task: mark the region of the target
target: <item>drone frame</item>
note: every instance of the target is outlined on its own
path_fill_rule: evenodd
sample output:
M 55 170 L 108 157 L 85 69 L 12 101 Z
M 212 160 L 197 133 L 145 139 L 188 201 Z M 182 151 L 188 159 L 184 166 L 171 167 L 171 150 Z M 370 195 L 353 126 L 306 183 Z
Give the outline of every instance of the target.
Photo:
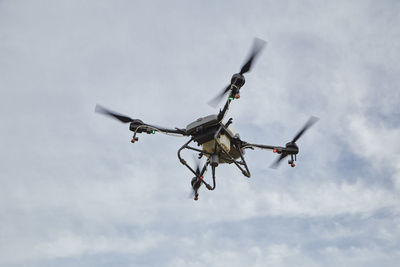
M 140 125 L 136 125 L 133 121 L 130 128 L 134 131 L 134 135 L 132 139 L 132 143 L 138 141 L 137 133 L 145 132 L 146 133 L 154 133 L 157 131 L 167 134 L 177 134 L 181 136 L 191 136 L 190 140 L 179 148 L 177 154 L 179 161 L 191 171 L 201 183 L 205 185 L 208 190 L 214 190 L 216 187 L 216 181 L 215 170 L 221 160 L 229 164 L 234 164 L 242 173 L 246 177 L 250 178 L 251 176 L 250 171 L 244 156 L 244 149 L 254 149 L 255 147 L 263 149 L 268 149 L 281 154 L 286 148 L 278 146 L 252 144 L 242 141 L 238 135 L 233 135 L 228 127 L 232 122 L 232 117 L 224 124 L 222 121 L 229 109 L 230 104 L 234 97 L 230 96 L 227 100 L 223 108 L 217 116 L 218 120 L 215 124 L 207 127 L 200 134 L 197 132 L 189 134 L 185 129 L 176 128 L 174 129 L 149 125 L 140 121 Z M 199 153 L 199 159 L 206 155 L 207 159 L 200 172 L 196 172 L 187 162 L 182 156 L 181 152 L 186 149 Z M 214 153 L 194 147 L 190 145 L 193 142 L 204 143 L 202 140 L 202 134 L 212 135 L 211 140 L 215 141 Z M 239 159 L 233 158 L 220 142 L 218 137 L 222 134 L 227 135 L 232 145 L 239 154 Z M 212 185 L 206 182 L 203 177 L 209 166 L 211 166 L 212 172 Z M 232 90 L 231 95 L 238 95 L 238 87 L 236 90 Z M 291 154 L 292 158 L 290 162 L 294 162 L 293 154 Z M 197 200 L 198 194 L 196 189 L 195 196 Z M 291 151 L 297 154 L 298 150 Z M 206 141 L 210 141 L 209 137 Z
M 96 105 L 95 111 L 114 118 L 124 123 L 130 123 L 130 130 L 134 132 L 131 142 L 135 144 L 139 139 L 136 135 L 140 133 L 154 134 L 155 132 L 159 132 L 170 135 L 187 136 L 191 136 L 190 140 L 180 147 L 177 153 L 179 161 L 191 171 L 195 176 L 192 180 L 192 185 L 195 195 L 195 200 L 197 200 L 199 187 L 203 184 L 210 190 L 214 190 L 216 186 L 215 168 L 221 163 L 235 164 L 245 177 L 250 178 L 251 175 L 247 164 L 244 157 L 245 149 L 252 149 L 257 148 L 270 150 L 281 155 L 270 167 L 276 168 L 285 157 L 290 156 L 288 163 L 294 168 L 299 150 L 295 142 L 301 137 L 304 132 L 316 122 L 318 118 L 312 116 L 304 126 L 290 142 L 286 143 L 285 147 L 268 145 L 252 144 L 241 140 L 238 134 L 234 134 L 228 127 L 232 122 L 232 117 L 224 124 L 222 122 L 229 109 L 230 104 L 232 100 L 240 98 L 240 89 L 245 83 L 245 77 L 242 75 L 249 72 L 255 59 L 266 44 L 263 40 L 255 38 L 250 55 L 242 66 L 239 73 L 233 74 L 230 84 L 223 89 L 216 97 L 209 102 L 210 106 L 215 106 L 228 94 L 228 98 L 222 110 L 219 111 L 218 115 L 211 115 L 197 120 L 188 125 L 185 129 L 177 128 L 171 129 L 148 124 L 138 119 L 133 119 L 129 117 L 109 110 L 99 105 Z M 208 158 L 201 169 L 199 165 L 195 171 L 182 156 L 181 152 L 186 149 L 199 153 L 199 159 L 204 156 Z M 209 151 L 197 148 L 190 145 L 193 142 L 197 142 L 199 147 L 209 141 L 213 141 L 214 149 Z M 204 181 L 203 177 L 209 165 L 212 167 L 212 185 Z M 219 139 L 221 135 L 229 139 L 230 151 L 227 151 L 221 143 Z M 232 151 L 233 156 L 229 153 Z

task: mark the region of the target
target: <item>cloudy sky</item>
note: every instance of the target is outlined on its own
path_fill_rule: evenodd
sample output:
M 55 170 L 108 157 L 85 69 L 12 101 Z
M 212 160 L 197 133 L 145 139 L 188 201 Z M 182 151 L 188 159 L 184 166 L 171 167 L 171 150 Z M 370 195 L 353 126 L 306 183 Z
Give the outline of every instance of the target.
M 400 261 L 400 62 L 400 1 L 73 1 L 2 1 L 0 5 L 0 266 L 364 266 L 397 266 Z M 218 112 L 206 103 L 224 87 L 246 58 L 254 36 L 269 42 L 241 91 L 241 99 L 232 103 L 229 115 L 234 118 L 232 128 L 249 142 L 282 145 L 289 141 L 312 114 L 321 120 L 298 141 L 300 151 L 296 169 L 284 164 L 277 170 L 268 168 L 276 155 L 268 151 L 247 151 L 246 156 L 252 175 L 251 179 L 244 178 L 234 166 L 220 166 L 217 170 L 217 189 L 213 192 L 201 189 L 199 202 L 189 199 L 191 173 L 177 160 L 176 151 L 187 139 L 160 135 L 141 136 L 137 144 L 130 144 L 131 134 L 126 125 L 94 113 L 94 106 L 98 103 L 146 122 L 173 127 L 183 127 L 199 117 Z

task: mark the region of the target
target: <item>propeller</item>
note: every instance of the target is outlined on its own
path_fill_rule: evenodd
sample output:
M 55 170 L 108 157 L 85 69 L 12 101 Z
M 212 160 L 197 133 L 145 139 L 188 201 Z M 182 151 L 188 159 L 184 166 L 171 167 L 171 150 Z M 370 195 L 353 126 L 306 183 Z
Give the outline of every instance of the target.
M 295 143 L 304 133 L 307 130 L 320 119 L 314 116 L 311 116 L 304 126 L 303 127 L 296 135 L 291 142 L 291 143 Z
M 201 173 L 200 164 L 201 164 L 200 160 L 198 160 L 194 159 L 196 167 L 195 166 L 195 170 L 196 176 L 192 178 L 191 182 L 192 190 L 190 194 L 190 198 L 192 198 L 195 200 L 199 199 L 198 198 L 198 194 L 197 190 L 198 190 L 201 184 L 201 182 L 199 179 Z
M 230 89 L 235 79 L 234 80 L 235 75 L 237 76 L 235 77 L 241 77 L 243 82 L 242 81 L 241 87 L 244 83 L 244 79 L 243 74 L 244 74 L 250 71 L 253 64 L 256 58 L 267 43 L 263 40 L 258 38 L 254 38 L 253 45 L 249 56 L 241 68 L 239 73 L 237 74 L 234 75 L 230 84 L 228 85 L 221 91 L 211 100 L 207 103 L 212 107 L 216 107 Z
M 287 155 L 289 155 L 283 152 L 284 153 L 280 154 L 280 157 L 272 164 L 271 164 L 270 168 L 277 169 L 282 159 L 283 160 Z
M 221 101 L 224 97 L 226 93 L 230 90 L 231 86 L 231 84 L 228 85 L 212 99 L 208 102 L 209 105 L 215 108 Z
M 279 165 L 280 163 L 286 156 L 296 154 L 298 153 L 298 148 L 295 142 L 314 124 L 320 119 L 314 116 L 311 116 L 300 131 L 296 134 L 292 141 L 288 143 L 287 143 L 285 148 L 282 148 L 282 151 L 279 158 L 270 166 L 271 168 L 276 169 Z
M 110 116 L 120 121 L 120 122 L 127 123 L 135 121 L 131 118 L 127 116 L 117 113 L 113 111 L 109 110 L 106 108 L 96 103 L 95 112 L 105 115 Z
M 252 64 L 255 59 L 266 44 L 267 43 L 263 40 L 258 38 L 254 38 L 253 45 L 250 56 L 249 57 L 246 62 L 242 67 L 240 71 L 240 74 L 243 74 L 248 72 L 251 70 Z

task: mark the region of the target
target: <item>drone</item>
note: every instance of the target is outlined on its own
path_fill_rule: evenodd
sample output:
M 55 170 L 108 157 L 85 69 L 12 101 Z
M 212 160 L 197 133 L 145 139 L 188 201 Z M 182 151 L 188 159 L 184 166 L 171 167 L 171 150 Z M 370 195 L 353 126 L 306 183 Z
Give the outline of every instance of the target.
M 244 157 L 245 150 L 257 148 L 271 151 L 280 155 L 277 159 L 270 167 L 276 169 L 283 159 L 289 157 L 288 164 L 292 167 L 296 167 L 295 163 L 299 149 L 296 142 L 314 123 L 318 121 L 317 117 L 311 116 L 294 138 L 283 146 L 256 144 L 250 143 L 241 139 L 239 134 L 235 133 L 230 126 L 232 123 L 232 117 L 225 122 L 223 122 L 226 115 L 229 109 L 231 102 L 240 98 L 240 90 L 245 83 L 245 79 L 244 74 L 249 72 L 255 60 L 265 46 L 266 42 L 255 37 L 249 56 L 241 68 L 239 73 L 233 74 L 231 82 L 207 104 L 216 107 L 223 99 L 227 97 L 225 104 L 221 110 L 216 114 L 209 115 L 198 119 L 190 123 L 184 128 L 167 128 L 145 123 L 141 120 L 132 118 L 110 110 L 102 106 L 97 104 L 95 108 L 95 112 L 106 115 L 118 120 L 123 123 L 129 123 L 129 129 L 134 133 L 130 143 L 136 143 L 139 139 L 137 135 L 142 133 L 151 134 L 159 133 L 187 137 L 190 139 L 178 149 L 177 155 L 180 163 L 187 167 L 194 176 L 191 180 L 192 193 L 194 200 L 198 200 L 200 187 L 204 184 L 208 190 L 214 190 L 216 187 L 216 179 L 215 170 L 221 164 L 234 164 L 242 173 L 246 177 L 250 178 L 251 175 L 247 164 Z M 198 153 L 198 159 L 205 157 L 206 161 L 202 167 L 197 161 L 197 166 L 191 167 L 181 155 L 182 150 L 189 150 Z M 211 166 L 212 174 L 212 185 L 203 178 L 209 166 Z

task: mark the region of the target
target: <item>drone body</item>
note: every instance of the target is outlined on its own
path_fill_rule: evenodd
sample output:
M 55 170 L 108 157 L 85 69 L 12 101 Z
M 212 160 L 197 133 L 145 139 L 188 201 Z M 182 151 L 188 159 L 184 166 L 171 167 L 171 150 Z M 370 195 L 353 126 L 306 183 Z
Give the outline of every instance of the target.
M 215 169 L 220 164 L 235 164 L 245 177 L 250 177 L 250 172 L 244 157 L 245 149 L 251 149 L 258 148 L 271 150 L 280 155 L 276 162 L 270 166 L 275 169 L 286 156 L 290 156 L 288 163 L 293 167 L 295 166 L 296 156 L 299 151 L 296 142 L 304 132 L 318 120 L 316 117 L 311 117 L 305 125 L 294 138 L 283 147 L 279 146 L 252 144 L 241 140 L 239 135 L 234 133 L 230 126 L 232 123 L 232 117 L 226 123 L 222 123 L 232 101 L 240 98 L 240 89 L 246 83 L 243 74 L 250 70 L 254 60 L 266 43 L 259 39 L 255 39 L 254 45 L 250 56 L 239 72 L 232 76 L 230 84 L 223 89 L 209 104 L 215 107 L 228 93 L 228 97 L 223 108 L 219 113 L 200 118 L 189 124 L 184 128 L 166 128 L 148 124 L 138 119 L 134 119 L 109 110 L 97 104 L 95 111 L 112 117 L 124 123 L 130 123 L 129 129 L 134 133 L 131 142 L 134 143 L 138 140 L 137 134 L 142 133 L 153 134 L 157 132 L 182 136 L 186 136 L 191 138 L 178 150 L 178 157 L 181 163 L 187 167 L 195 176 L 191 181 L 193 191 L 194 199 L 198 200 L 198 190 L 203 183 L 208 190 L 214 190 L 216 186 L 215 179 Z M 199 163 L 195 168 L 191 167 L 181 155 L 182 150 L 190 150 L 198 153 L 199 159 L 205 155 L 206 161 L 200 169 Z M 212 185 L 204 180 L 204 175 L 210 165 L 212 170 Z M 196 148 L 190 143 L 197 143 Z

